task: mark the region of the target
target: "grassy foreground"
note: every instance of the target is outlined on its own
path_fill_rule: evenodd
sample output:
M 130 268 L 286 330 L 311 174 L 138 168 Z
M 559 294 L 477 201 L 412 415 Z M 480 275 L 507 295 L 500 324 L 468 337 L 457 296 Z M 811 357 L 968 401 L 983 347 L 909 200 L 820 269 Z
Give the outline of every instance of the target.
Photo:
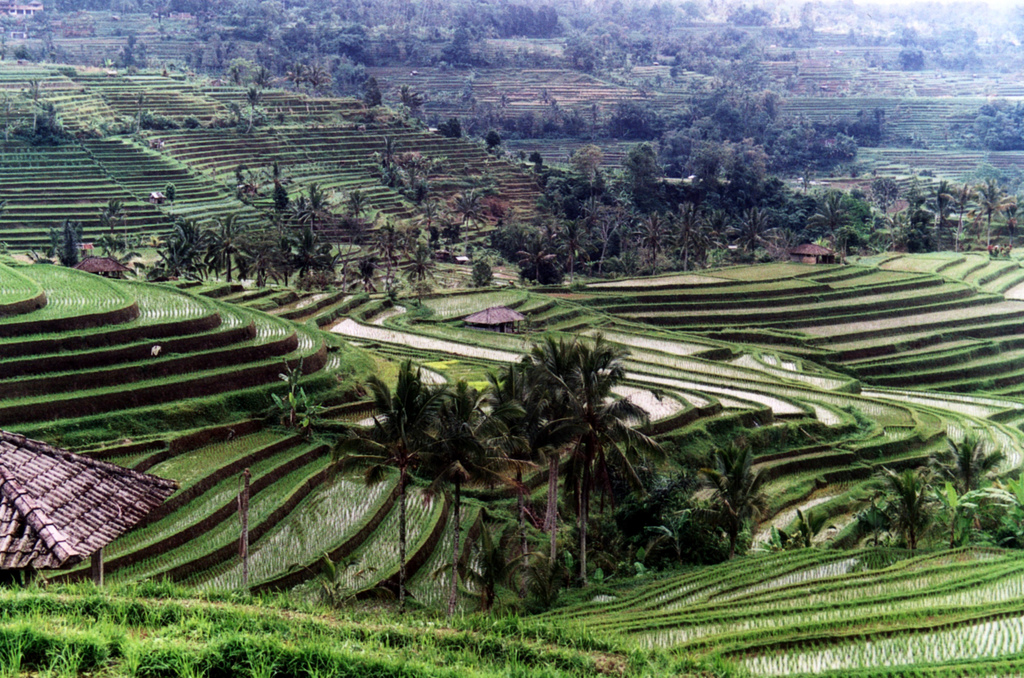
M 548 626 L 515 618 L 466 617 L 449 622 L 415 613 L 400 618 L 375 608 L 335 612 L 323 608 L 297 607 L 283 598 L 190 597 L 189 591 L 158 584 L 98 589 L 90 585 L 0 590 L 0 676 L 38 675 L 42 676 L 269 677 L 467 677 L 488 676 L 533 677 L 592 676 L 725 675 L 704 671 L 690 661 L 603 640 L 564 624 Z

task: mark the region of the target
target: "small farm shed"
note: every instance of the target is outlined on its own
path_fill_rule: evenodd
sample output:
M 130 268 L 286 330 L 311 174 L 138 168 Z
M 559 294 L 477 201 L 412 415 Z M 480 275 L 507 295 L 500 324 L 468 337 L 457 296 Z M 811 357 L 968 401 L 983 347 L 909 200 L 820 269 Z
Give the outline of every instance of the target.
M 42 569 L 55 569 L 76 564 L 91 556 L 94 580 L 102 584 L 102 548 L 129 530 L 151 511 L 162 504 L 177 488 L 177 483 L 56 448 L 45 443 L 0 430 L 0 580 L 14 581 L 17 572 L 30 573 Z
M 816 264 L 832 264 L 836 263 L 836 257 L 835 252 L 827 248 L 818 245 L 807 243 L 790 250 L 791 261 L 799 263 Z
M 149 197 L 149 201 L 151 204 L 160 205 L 165 203 L 167 199 L 165 195 L 162 192 L 156 191 L 150 193 Z
M 464 321 L 468 326 L 485 330 L 504 333 L 515 333 L 521 329 L 521 323 L 526 320 L 525 316 L 509 308 L 502 306 L 494 306 L 466 317 Z
M 74 269 L 96 274 L 110 278 L 123 278 L 125 273 L 131 270 L 113 259 L 105 257 L 94 257 L 90 256 L 85 258 L 77 264 Z

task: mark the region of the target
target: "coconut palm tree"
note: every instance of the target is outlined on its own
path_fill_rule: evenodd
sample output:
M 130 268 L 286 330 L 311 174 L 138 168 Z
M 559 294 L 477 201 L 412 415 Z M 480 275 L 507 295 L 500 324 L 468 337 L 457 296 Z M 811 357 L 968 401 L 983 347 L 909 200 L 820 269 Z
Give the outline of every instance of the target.
M 946 439 L 947 449 L 934 453 L 931 460 L 932 467 L 940 477 L 951 482 L 958 494 L 962 495 L 980 488 L 982 482 L 994 476 L 1002 463 L 1006 461 L 1006 455 L 1000 450 L 990 450 L 988 442 L 973 432 L 969 432 L 962 441 L 958 442 L 950 438 Z
M 380 156 L 382 167 L 387 170 L 391 169 L 399 149 L 399 141 L 394 137 L 386 135 L 383 139 L 383 148 Z
M 911 224 L 909 215 L 906 210 L 884 215 L 879 222 L 880 227 L 872 234 L 876 249 L 880 251 L 902 251 L 905 247 L 909 236 Z
M 108 233 L 102 236 L 98 239 L 96 244 L 102 249 L 103 256 L 111 258 L 121 264 L 126 266 L 130 264 L 133 260 L 141 258 L 141 254 L 137 250 L 140 244 L 138 237 L 130 238 L 126 235 L 119 236 Z
M 9 136 L 11 127 L 10 122 L 11 115 L 14 107 L 14 99 L 8 92 L 0 93 L 0 108 L 3 112 L 3 121 L 4 140 L 5 144 L 9 142 Z
M 446 386 L 432 386 L 424 381 L 419 368 L 414 368 L 410 360 L 405 360 L 400 367 L 394 391 L 375 375 L 370 377 L 367 382 L 375 407 L 374 425 L 366 435 L 344 438 L 335 446 L 333 467 L 336 473 L 362 469 L 366 484 L 375 484 L 386 480 L 390 468 L 398 471 L 397 499 L 399 506 L 399 576 L 398 585 L 399 609 L 404 613 L 405 603 L 407 532 L 406 491 L 410 473 L 419 467 L 425 453 L 438 442 L 436 431 L 438 416 L 447 394 Z
M 261 90 L 269 88 L 272 84 L 273 80 L 272 74 L 266 66 L 260 65 L 254 71 L 251 78 L 252 84 Z
M 333 268 L 334 262 L 331 245 L 320 240 L 319 234 L 314 231 L 311 225 L 307 224 L 304 228 L 290 238 L 290 242 L 292 253 L 292 262 L 299 275 L 303 276 L 312 271 L 328 270 Z
M 541 238 L 535 237 L 529 241 L 524 249 L 516 252 L 517 262 L 520 267 L 525 278 L 534 279 L 543 284 L 549 282 L 551 278 L 558 279 L 558 272 L 554 265 L 557 255 L 546 248 Z
M 143 113 L 143 107 L 146 101 L 146 97 L 144 92 L 139 92 L 136 97 L 137 114 L 136 121 L 136 131 L 141 130 L 141 125 Z
M 657 262 L 658 256 L 662 251 L 669 234 L 666 221 L 659 212 L 652 212 L 640 224 L 640 245 L 648 252 L 649 264 L 654 273 L 657 274 Z
M 385 270 L 385 277 L 384 282 L 386 290 L 390 288 L 393 279 L 392 271 L 398 264 L 398 256 L 402 248 L 401 235 L 392 223 L 388 222 L 378 230 L 376 242 L 377 249 L 384 262 Z
M 819 205 L 816 212 L 808 218 L 808 227 L 818 229 L 826 234 L 834 242 L 836 233 L 849 222 L 849 216 L 843 204 L 843 195 L 838 191 L 829 191 Z
M 570 285 L 574 280 L 575 264 L 579 261 L 586 258 L 586 233 L 580 220 L 567 221 L 562 229 L 561 236 L 561 246 L 566 258 L 569 270 L 570 278 Z
M 484 209 L 479 194 L 474 190 L 455 195 L 453 211 L 462 217 L 462 225 L 471 224 L 477 224 L 484 220 Z
M 996 179 L 991 178 L 977 187 L 977 205 L 976 209 L 979 215 L 986 219 L 986 246 L 991 246 L 991 224 L 994 216 L 1004 211 L 1009 204 L 1010 200 Z
M 401 102 L 410 112 L 414 116 L 418 116 L 424 102 L 422 94 L 418 92 L 414 92 L 409 85 L 405 84 L 400 87 L 400 98 Z
M 211 237 L 209 230 L 193 221 L 180 220 L 175 223 L 171 233 L 165 241 L 163 246 L 158 252 L 159 262 L 153 271 L 157 275 L 164 275 L 170 277 L 180 277 L 195 278 L 204 277 L 207 271 L 203 258 L 208 248 Z
M 463 486 L 473 484 L 494 485 L 508 482 L 505 471 L 512 461 L 497 449 L 508 430 L 506 422 L 514 413 L 505 411 L 487 411 L 488 395 L 470 387 L 467 382 L 460 380 L 441 403 L 436 420 L 437 436 L 423 456 L 423 469 L 433 480 L 427 492 L 436 492 L 443 487 L 451 487 L 453 497 L 453 516 L 450 524 L 453 536 L 452 577 L 448 607 L 449 616 L 454 615 L 457 603 L 459 546 L 461 523 L 461 491 Z
M 101 209 L 99 220 L 101 227 L 109 229 L 110 234 L 114 234 L 115 226 L 119 223 L 123 225 L 126 218 L 126 213 L 123 202 L 119 199 L 111 197 L 106 206 Z
M 293 203 L 291 208 L 295 219 L 301 225 L 309 224 L 314 231 L 318 225 L 331 219 L 333 205 L 330 198 L 319 183 L 313 183 L 308 186 L 306 195 L 301 197 Z
M 541 342 L 533 345 L 526 360 L 527 368 L 525 375 L 533 392 L 531 400 L 534 406 L 542 408 L 543 415 L 550 421 L 568 421 L 569 408 L 566 401 L 572 372 L 577 361 L 578 342 L 546 335 Z M 557 541 L 558 484 L 562 446 L 554 445 L 547 448 L 548 470 L 548 488 L 544 530 L 550 537 L 550 560 L 555 561 Z
M 286 80 L 291 81 L 297 90 L 306 81 L 307 67 L 302 62 L 296 62 L 287 68 Z
M 886 501 L 885 512 L 892 527 L 904 537 L 911 551 L 915 551 L 920 540 L 930 525 L 934 516 L 935 502 L 930 486 L 932 476 L 930 470 L 925 468 L 915 469 L 908 468 L 899 472 L 883 467 L 879 477 L 879 484 Z
M 410 281 L 416 291 L 418 301 L 422 304 L 423 293 L 430 290 L 429 282 L 435 280 L 434 274 L 435 264 L 432 253 L 427 245 L 420 243 L 413 251 L 407 273 Z
M 257 85 L 251 85 L 246 92 L 246 101 L 249 107 L 248 123 L 246 133 L 250 133 L 254 124 L 255 109 L 260 103 L 262 99 L 262 91 Z
M 683 270 L 689 271 L 690 256 L 698 241 L 698 233 L 702 219 L 697 207 L 692 201 L 679 204 L 678 211 L 674 216 L 673 220 L 676 231 L 676 238 L 675 245 L 682 254 Z
M 965 182 L 962 186 L 956 187 L 951 194 L 952 196 L 952 205 L 958 213 L 957 229 L 954 235 L 954 247 L 955 251 L 959 252 L 964 233 L 965 216 L 970 209 L 973 202 L 977 198 L 977 193 L 971 185 Z
M 315 63 L 305 68 L 303 81 L 309 84 L 313 94 L 317 96 L 321 95 L 322 91 L 330 85 L 333 79 L 329 71 L 321 63 Z
M 735 557 L 737 537 L 747 523 L 759 521 L 767 508 L 767 497 L 763 488 L 768 479 L 763 473 L 753 468 L 753 450 L 746 446 L 733 445 L 714 452 L 713 467 L 700 469 L 705 482 L 715 490 L 711 502 L 714 507 L 711 517 L 724 528 L 729 540 L 729 559 Z
M 620 207 L 615 209 L 604 210 L 599 213 L 597 217 L 597 231 L 601 244 L 601 252 L 599 256 L 598 269 L 598 275 L 603 274 L 603 265 L 605 261 L 609 245 L 614 236 L 618 235 L 622 226 L 626 222 L 625 211 Z
M 420 203 L 420 213 L 415 221 L 416 225 L 430 232 L 436 220 L 438 220 L 441 214 L 441 204 L 436 200 L 430 199 Z
M 578 432 L 572 462 L 574 472 L 569 476 L 578 487 L 577 493 L 580 518 L 580 576 L 584 587 L 587 582 L 587 531 L 590 512 L 590 495 L 598 482 L 604 491 L 611 489 L 610 465 L 615 462 L 634 484 L 639 485 L 631 464 L 639 453 L 661 454 L 660 445 L 638 429 L 650 421 L 647 412 L 626 398 L 613 398 L 612 389 L 625 379 L 625 360 L 629 351 L 609 343 L 598 333 L 592 343 L 581 343 L 577 354 L 578 362 L 570 380 L 569 419 Z
M 355 189 L 347 194 L 346 200 L 348 209 L 351 215 L 358 218 L 366 211 L 367 201 L 365 194 L 360 189 Z
M 217 271 L 223 269 L 228 283 L 232 282 L 232 276 L 233 264 L 238 258 L 243 249 L 246 231 L 244 225 L 240 222 L 237 213 L 216 219 L 216 226 L 211 233 L 207 254 L 208 263 Z
M 935 223 L 936 235 L 941 239 L 949 222 L 949 217 L 952 212 L 954 204 L 953 188 L 952 183 L 944 179 L 939 181 L 934 190 L 931 198 L 929 206 L 935 214 L 936 221 Z
M 480 610 L 485 613 L 493 606 L 498 586 L 509 582 L 522 565 L 523 556 L 509 558 L 506 534 L 500 522 L 493 521 L 486 510 L 480 512 L 480 533 L 473 547 L 472 559 L 462 559 L 455 564 L 458 574 L 466 581 L 472 582 L 479 591 Z M 449 563 L 438 570 L 436 575 L 453 569 L 453 564 Z
M 623 442 L 629 451 L 660 452 L 660 445 L 635 428 L 648 422 L 647 412 L 629 400 L 613 398 L 612 389 L 625 379 L 624 359 L 628 352 L 607 342 L 599 333 L 591 343 L 549 339 L 534 348 L 531 356 L 538 384 L 552 392 L 551 409 L 562 412 L 573 432 L 572 470 L 569 480 L 575 496 L 580 527 L 580 580 L 587 585 L 587 531 L 590 512 L 590 496 L 599 482 L 604 489 L 610 485 L 610 464 L 618 462 L 631 477 L 629 458 L 618 445 Z M 551 465 L 552 474 L 557 472 L 557 459 Z
M 262 238 L 255 242 L 243 242 L 242 249 L 239 259 L 239 269 L 246 269 L 246 274 L 254 276 L 257 287 L 262 288 L 266 286 L 269 277 L 273 277 L 281 266 L 284 255 L 279 243 L 270 238 Z
M 1019 201 L 1017 196 L 1013 196 L 1007 199 L 1007 204 L 1004 210 L 1006 225 L 1010 238 L 1010 247 L 1012 248 L 1018 223 L 1019 205 Z
M 737 241 L 745 251 L 751 251 L 759 246 L 768 244 L 767 238 L 774 230 L 770 225 L 770 217 L 768 213 L 756 207 L 752 207 L 744 211 L 742 217 L 736 226 L 729 229 L 730 233 L 736 236 Z
M 365 292 L 369 293 L 376 292 L 376 287 L 374 283 L 374 279 L 377 268 L 377 262 L 376 257 L 371 255 L 360 260 L 358 266 L 359 279 Z
M 520 556 L 525 556 L 528 551 L 526 528 L 526 498 L 528 490 L 523 481 L 523 470 L 527 464 L 532 465 L 545 460 L 549 461 L 549 492 L 548 511 L 545 528 L 556 525 L 559 450 L 571 441 L 573 432 L 568 419 L 560 418 L 551 400 L 552 393 L 541 384 L 532 381 L 530 365 L 525 362 L 506 367 L 497 374 L 488 373 L 490 407 L 495 411 L 519 412 L 508 423 L 506 453 L 518 462 L 514 467 L 520 549 Z M 555 548 L 555 539 L 551 540 L 551 549 Z M 525 596 L 525 580 L 522 585 Z

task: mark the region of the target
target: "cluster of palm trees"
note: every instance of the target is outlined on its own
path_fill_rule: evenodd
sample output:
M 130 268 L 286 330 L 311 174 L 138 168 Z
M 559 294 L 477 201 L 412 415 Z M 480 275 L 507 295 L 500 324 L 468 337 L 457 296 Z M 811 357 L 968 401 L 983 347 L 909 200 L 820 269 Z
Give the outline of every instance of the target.
M 682 202 L 674 212 L 633 213 L 619 206 L 608 206 L 592 198 L 584 204 L 579 218 L 558 224 L 548 223 L 535 230 L 525 229 L 511 233 L 510 241 L 502 247 L 517 260 L 526 277 L 546 283 L 555 282 L 561 272 L 566 273 L 572 283 L 577 273 L 585 268 L 592 274 L 603 275 L 607 267 L 629 275 L 644 271 L 657 273 L 667 266 L 687 271 L 706 267 L 711 261 L 713 252 L 732 242 L 747 252 L 774 244 L 774 236 L 779 232 L 773 227 L 768 212 L 755 207 L 744 211 L 737 220 L 718 209 L 705 209 L 692 202 Z M 616 242 L 618 253 L 610 257 Z
M 896 470 L 882 467 L 873 482 L 876 494 L 869 506 L 857 515 L 860 529 L 873 535 L 874 546 L 881 544 L 881 534 L 887 531 L 893 544 L 901 543 L 915 551 L 944 519 L 948 533 L 939 539 L 952 548 L 967 542 L 971 528 L 980 528 L 984 514 L 1005 514 L 1008 508 L 1024 513 L 1024 482 L 1012 481 L 1003 486 L 994 479 L 1006 456 L 987 440 L 969 432 L 961 441 L 947 439 L 945 448 L 933 454 L 926 465 Z M 739 535 L 744 529 L 756 524 L 767 515 L 768 497 L 765 491 L 767 476 L 756 468 L 753 449 L 745 445 L 733 445 L 715 451 L 711 467 L 702 469 L 700 476 L 713 493 L 705 506 L 687 512 L 684 519 L 702 519 L 724 531 L 729 543 L 729 558 L 734 557 Z M 808 547 L 827 522 L 826 514 L 798 511 L 795 527 L 788 532 L 773 531 L 773 543 L 780 547 Z M 660 526 L 654 529 L 670 533 L 670 527 Z
M 911 550 L 915 550 L 936 524 L 936 520 L 941 514 L 948 523 L 948 544 L 951 549 L 968 539 L 970 527 L 980 525 L 980 512 L 995 506 L 1004 507 L 1018 503 L 1012 495 L 993 481 L 1006 456 L 984 439 L 973 433 L 968 433 L 961 441 L 948 439 L 946 449 L 933 454 L 928 465 L 900 470 L 882 469 L 877 480 L 879 496 L 859 517 L 862 526 L 875 533 L 874 541 L 878 543 L 880 530 L 887 528 L 891 534 L 898 536 Z
M 298 61 L 288 67 L 285 79 L 299 89 L 306 87 L 316 96 L 320 96 L 331 85 L 333 78 L 328 68 L 318 61 L 310 64 L 304 64 Z
M 804 229 L 794 230 L 777 227 L 771 211 L 755 205 L 735 214 L 689 202 L 680 203 L 674 212 L 634 213 L 619 205 L 607 205 L 596 198 L 588 199 L 581 207 L 579 218 L 536 228 L 507 229 L 503 252 L 518 262 L 526 277 L 553 283 L 563 271 L 571 281 L 585 265 L 592 274 L 602 275 L 607 268 L 630 275 L 646 271 L 656 273 L 666 267 L 687 271 L 702 268 L 714 262 L 715 254 L 730 245 L 748 254 L 763 248 L 773 257 L 783 256 L 798 243 L 815 239 L 843 253 L 852 242 L 878 251 L 906 249 L 920 220 L 933 219 L 928 229 L 934 245 L 959 251 L 970 232 L 983 235 L 986 247 L 992 244 L 993 225 L 1003 221 L 1012 246 L 1017 224 L 1017 198 L 1008 195 L 996 179 L 990 179 L 978 185 L 967 183 L 956 185 L 943 179 L 926 193 L 914 188 L 906 195 L 910 208 L 890 213 L 887 207 L 900 197 L 900 186 L 890 179 L 881 212 L 868 232 L 859 232 L 855 222 L 855 201 L 840 191 L 830 190 L 822 194 Z
M 624 352 L 598 336 L 588 340 L 544 339 L 520 364 L 512 364 L 489 376 L 488 387 L 478 391 L 462 381 L 453 386 L 434 383 L 408 360 L 401 365 L 394 390 L 374 376 L 368 382 L 376 410 L 373 427 L 364 432 L 354 431 L 335 448 L 338 471 L 362 470 L 368 483 L 380 482 L 396 471 L 398 475 L 399 553 L 398 595 L 400 608 L 404 609 L 406 593 L 406 490 L 413 476 L 425 479 L 428 493 L 451 493 L 453 516 L 450 526 L 454 537 L 449 613 L 454 613 L 457 602 L 462 489 L 470 485 L 505 486 L 517 497 L 519 556 L 496 559 L 506 565 L 513 561 L 535 569 L 540 564 L 550 572 L 557 555 L 559 498 L 578 518 L 579 582 L 587 584 L 587 532 L 593 494 L 612 499 L 612 477 L 636 480 L 634 465 L 660 453 L 659 445 L 640 430 L 648 421 L 646 412 L 628 400 L 613 397 L 611 390 L 625 379 Z M 531 552 L 527 524 L 534 513 L 528 510 L 526 472 L 547 466 L 548 498 L 543 523 L 550 545 L 548 554 Z
M 211 224 L 201 224 L 194 221 L 180 220 L 175 223 L 171 232 L 158 246 L 158 261 L 148 274 L 154 278 L 174 278 L 204 279 L 210 275 L 223 275 L 229 283 L 235 278 L 254 278 L 258 286 L 265 286 L 271 278 L 285 284 L 295 274 L 302 276 L 315 271 L 333 271 L 342 255 L 328 243 L 322 241 L 318 233 L 308 224 L 298 230 L 280 229 L 269 232 L 252 228 L 241 220 L 238 215 L 233 214 L 215 219 Z
M 973 186 L 969 183 L 953 184 L 944 180 L 938 183 L 931 198 L 929 206 L 934 213 L 936 221 L 935 226 L 940 233 L 951 233 L 954 249 L 958 252 L 970 228 L 979 233 L 984 222 L 985 244 L 988 248 L 992 243 L 992 222 L 995 217 L 1003 215 L 1012 247 L 1017 223 L 1018 200 L 1015 196 L 1008 195 L 996 179 L 990 178 L 983 183 Z

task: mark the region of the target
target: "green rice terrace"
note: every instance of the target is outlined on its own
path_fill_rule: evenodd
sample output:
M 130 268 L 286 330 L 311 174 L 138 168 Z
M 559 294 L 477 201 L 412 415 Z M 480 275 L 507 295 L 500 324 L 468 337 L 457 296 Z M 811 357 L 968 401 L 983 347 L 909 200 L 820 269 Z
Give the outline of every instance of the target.
M 176 481 L 180 487 L 165 504 L 104 550 L 108 593 L 92 592 L 87 565 L 46 576 L 62 596 L 30 590 L 0 594 L 2 637 L 16 643 L 21 671 L 70 666 L 62 675 L 185 675 L 174 661 L 218 674 L 233 661 L 255 675 L 371 675 L 332 668 L 363 663 L 386 675 L 436 675 L 420 665 L 450 663 L 452 675 L 1019 675 L 1023 668 L 1020 552 L 976 544 L 943 551 L 949 528 L 940 526 L 924 551 L 876 546 L 879 532 L 864 521 L 881 470 L 923 466 L 952 442 L 975 436 L 986 451 L 1003 453 L 996 472 L 1009 475 L 1022 464 L 1024 270 L 1018 260 L 947 253 L 930 255 L 878 255 L 846 266 L 759 265 L 563 287 L 461 291 L 399 301 L 364 293 L 298 294 L 284 288 L 257 289 L 217 282 L 162 284 L 112 280 L 52 265 L 0 263 L 0 427 Z M 425 383 L 486 385 L 488 374 L 525 356 L 540 337 L 591 339 L 598 334 L 629 353 L 613 396 L 642 408 L 666 454 L 666 469 L 684 468 L 738 437 L 751 442 L 767 501 L 748 554 L 722 564 L 634 577 L 633 566 L 599 565 L 588 587 L 570 592 L 531 621 L 483 622 L 471 615 L 446 632 L 387 621 L 361 625 L 308 606 L 328 593 L 369 602 L 399 579 L 398 535 L 405 517 L 408 589 L 417 609 L 412 619 L 428 619 L 448 601 L 456 519 L 451 499 L 415 477 L 402 515 L 397 473 L 373 485 L 334 471 L 331 448 L 338 433 L 371 429 L 377 412 L 361 383 L 372 373 L 391 383 L 402 360 L 412 359 Z M 470 571 L 485 572 L 485 532 L 515 530 L 515 493 L 494 486 L 464 489 L 458 534 L 461 557 Z M 319 406 L 312 432 L 283 426 L 273 397 L 285 394 L 291 373 Z M 489 306 L 506 306 L 526 316 L 524 334 L 473 330 L 462 319 Z M 246 598 L 238 552 L 237 494 L 242 470 L 251 470 L 248 583 Z M 537 468 L 523 476 L 524 504 L 538 528 L 545 512 L 548 473 Z M 462 576 L 457 589 L 457 610 L 476 611 L 484 591 L 480 578 Z M 811 512 L 828 526 L 806 534 L 808 549 L 779 549 L 781 536 L 798 534 Z M 426 654 L 396 674 L 397 656 L 380 652 L 427 642 Z M 175 595 L 201 596 L 186 606 L 160 599 L 175 584 Z M 510 669 L 514 652 L 548 667 Z M 208 640 L 223 623 L 235 630 L 226 641 Z M 280 629 L 274 642 L 253 640 L 260 629 Z M 149 634 L 170 634 L 171 644 L 157 651 Z M 513 606 L 516 584 L 509 582 L 498 598 Z M 250 606 L 286 591 L 266 612 Z M 474 649 L 456 660 L 455 640 Z M 131 620 L 128 634 L 113 632 L 120 620 Z M 324 557 L 338 565 L 327 580 Z
M 1 240 L 12 248 L 45 248 L 48 230 L 66 220 L 81 222 L 86 243 L 106 234 L 98 215 L 112 198 L 122 202 L 124 217 L 115 225 L 136 235 L 159 237 L 167 233 L 176 218 L 205 222 L 233 215 L 244 225 L 258 225 L 273 205 L 272 189 L 281 184 L 293 202 L 317 184 L 328 201 L 319 218 L 322 232 L 336 240 L 358 241 L 383 221 L 409 219 L 420 213 L 407 185 L 428 181 L 434 199 L 445 201 L 466 190 L 500 197 L 499 215 L 512 208 L 529 217 L 535 209 L 535 182 L 515 167 L 492 157 L 479 145 L 460 139 L 449 139 L 389 114 L 372 114 L 357 100 L 317 98 L 282 90 L 263 90 L 258 105 L 248 106 L 244 88 L 189 82 L 181 76 L 141 75 L 109 77 L 101 70 L 16 65 L 0 62 L 0 95 L 10 97 L 4 125 L 34 127 L 38 122 L 33 111 L 50 104 L 69 137 L 57 145 L 34 145 L 11 138 L 0 143 L 0 189 L 6 204 L 0 215 Z M 136 130 L 143 113 L 181 128 L 166 131 Z M 221 128 L 257 113 L 264 123 L 249 131 Z M 487 232 L 486 219 L 467 224 L 464 235 L 471 241 Z M 415 177 L 404 182 L 383 180 L 383 172 L 411 172 Z M 344 224 L 341 219 L 353 193 L 359 196 L 357 209 Z M 271 169 L 276 163 L 278 174 L 271 180 Z

